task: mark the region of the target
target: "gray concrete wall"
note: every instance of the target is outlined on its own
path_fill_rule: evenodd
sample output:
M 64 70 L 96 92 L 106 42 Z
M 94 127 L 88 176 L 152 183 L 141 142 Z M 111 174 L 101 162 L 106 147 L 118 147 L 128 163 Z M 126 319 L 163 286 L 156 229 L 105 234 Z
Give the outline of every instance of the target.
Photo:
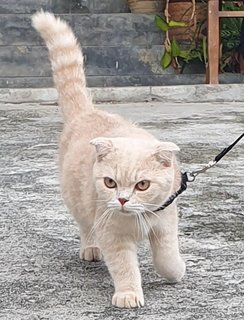
M 111 13 L 128 12 L 127 4 L 127 0 L 37 0 L 18 0 L 20 1 L 12 0 L 1 0 L 0 5 L 0 14 L 17 14 L 32 13 L 41 8 L 51 11 L 58 14 L 69 13 L 77 14 L 78 13 Z
M 143 84 L 154 84 L 158 83 L 163 74 L 160 64 L 160 59 L 163 51 L 162 42 L 162 35 L 154 25 L 154 15 L 134 14 L 128 13 L 126 0 L 94 0 L 84 1 L 78 0 L 74 1 L 64 0 L 22 0 L 17 2 L 13 0 L 1 0 L 0 7 L 0 87 L 41 87 L 52 86 L 50 66 L 47 55 L 47 51 L 39 36 L 31 26 L 30 17 L 32 13 L 41 8 L 51 11 L 62 16 L 62 18 L 68 21 L 74 30 L 81 44 L 86 56 L 86 71 L 88 78 L 88 85 L 93 86 L 109 86 Z

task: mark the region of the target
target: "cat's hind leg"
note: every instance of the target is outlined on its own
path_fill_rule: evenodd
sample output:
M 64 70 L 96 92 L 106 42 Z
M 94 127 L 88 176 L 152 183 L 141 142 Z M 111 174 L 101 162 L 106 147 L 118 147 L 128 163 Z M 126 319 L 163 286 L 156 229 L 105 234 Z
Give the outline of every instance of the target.
M 150 233 L 151 245 L 152 250 L 154 267 L 159 274 L 168 281 L 173 283 L 181 280 L 185 273 L 185 264 L 179 253 L 178 234 L 178 223 L 177 210 L 175 205 L 174 205 L 166 211 L 159 214 L 159 220 L 160 220 Z
M 79 226 L 80 228 L 80 258 L 81 260 L 90 261 L 98 261 L 102 260 L 102 255 L 101 251 L 96 242 L 94 233 L 93 226 L 92 224 L 87 226 L 84 229 L 84 224 L 83 224 Z
M 100 248 L 95 246 L 88 246 L 83 249 L 84 248 L 81 248 L 80 253 L 80 259 L 87 261 L 98 261 L 102 260 L 102 254 Z

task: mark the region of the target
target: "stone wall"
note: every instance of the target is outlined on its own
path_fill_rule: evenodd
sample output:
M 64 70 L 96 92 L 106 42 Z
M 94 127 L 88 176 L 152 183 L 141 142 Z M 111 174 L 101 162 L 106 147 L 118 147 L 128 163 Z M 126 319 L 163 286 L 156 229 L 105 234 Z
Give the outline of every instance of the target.
M 86 61 L 86 72 L 89 86 L 115 86 L 138 85 L 149 85 L 160 84 L 167 79 L 169 71 L 164 72 L 160 66 L 160 60 L 163 52 L 162 41 L 162 35 L 154 25 L 154 15 L 134 14 L 129 13 L 126 0 L 91 0 L 87 1 L 77 0 L 23 0 L 19 1 L 11 0 L 0 0 L 0 87 L 43 87 L 52 86 L 51 71 L 46 48 L 36 31 L 32 28 L 30 18 L 32 13 L 41 8 L 48 10 L 60 15 L 70 23 L 82 46 Z

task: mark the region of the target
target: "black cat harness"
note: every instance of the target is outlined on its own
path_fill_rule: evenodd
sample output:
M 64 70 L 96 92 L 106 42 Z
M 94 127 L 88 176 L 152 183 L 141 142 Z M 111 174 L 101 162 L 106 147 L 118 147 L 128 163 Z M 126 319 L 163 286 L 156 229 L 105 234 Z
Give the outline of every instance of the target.
M 187 183 L 195 181 L 195 179 L 199 174 L 204 173 L 211 168 L 217 164 L 234 146 L 244 137 L 244 133 L 242 133 L 231 145 L 223 149 L 215 158 L 202 168 L 194 171 L 187 171 L 183 173 L 181 173 L 182 178 L 181 181 L 181 185 L 179 189 L 173 194 L 169 197 L 167 201 L 153 212 L 157 212 L 163 210 L 167 207 L 183 192 L 187 189 Z

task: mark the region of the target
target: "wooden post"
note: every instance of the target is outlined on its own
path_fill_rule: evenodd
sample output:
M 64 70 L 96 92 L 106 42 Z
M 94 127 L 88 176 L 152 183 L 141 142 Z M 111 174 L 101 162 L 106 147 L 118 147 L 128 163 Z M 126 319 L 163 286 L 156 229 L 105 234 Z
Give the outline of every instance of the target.
M 219 76 L 219 71 L 220 39 L 220 29 L 219 24 L 220 26 L 219 15 L 219 0 L 208 0 L 208 64 L 206 78 L 206 83 L 213 84 L 217 84 L 219 83 L 218 74 Z

